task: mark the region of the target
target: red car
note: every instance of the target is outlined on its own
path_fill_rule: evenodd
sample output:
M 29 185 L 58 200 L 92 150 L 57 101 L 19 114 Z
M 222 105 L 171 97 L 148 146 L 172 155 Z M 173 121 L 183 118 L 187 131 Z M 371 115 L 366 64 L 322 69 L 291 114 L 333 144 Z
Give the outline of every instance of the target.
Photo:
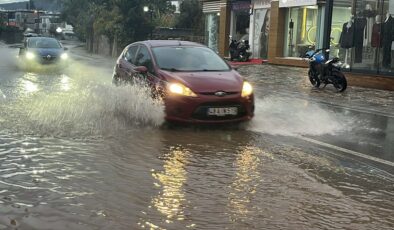
M 213 51 L 205 46 L 193 42 L 169 40 L 157 40 L 138 42 L 128 45 L 118 59 L 114 70 L 113 81 L 116 85 L 122 82 L 132 82 L 137 78 L 143 78 L 152 89 L 155 95 L 161 95 L 165 104 L 166 121 L 174 122 L 203 123 L 216 123 L 237 122 L 250 120 L 254 115 L 254 97 L 252 85 L 245 81 L 238 73 Z

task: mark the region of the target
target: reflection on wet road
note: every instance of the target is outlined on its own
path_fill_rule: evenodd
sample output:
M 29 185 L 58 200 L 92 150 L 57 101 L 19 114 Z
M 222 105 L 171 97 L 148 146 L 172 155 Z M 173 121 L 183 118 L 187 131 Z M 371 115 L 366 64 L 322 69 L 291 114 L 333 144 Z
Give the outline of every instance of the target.
M 343 110 L 303 99 L 289 99 L 283 96 L 258 97 L 256 119 L 244 128 L 221 128 L 211 129 L 192 127 L 169 128 L 162 126 L 163 116 L 161 103 L 148 99 L 145 89 L 133 87 L 113 87 L 110 83 L 111 69 L 90 64 L 91 60 L 75 55 L 79 62 L 65 72 L 51 74 L 16 71 L 10 66 L 1 66 L 0 90 L 4 96 L 0 104 L 0 229 L 16 228 L 21 229 L 392 229 L 394 225 L 394 181 L 392 167 L 345 153 L 339 150 L 307 142 L 299 137 L 305 137 L 393 162 L 392 117 L 376 118 L 350 110 Z M 12 53 L 16 50 L 2 48 L 3 51 Z

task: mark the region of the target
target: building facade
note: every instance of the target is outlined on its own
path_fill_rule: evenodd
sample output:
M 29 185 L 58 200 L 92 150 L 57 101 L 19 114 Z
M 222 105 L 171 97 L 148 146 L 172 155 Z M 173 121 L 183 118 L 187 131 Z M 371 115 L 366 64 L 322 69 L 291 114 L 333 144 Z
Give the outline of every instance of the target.
M 308 49 L 327 48 L 323 44 L 324 34 L 330 29 L 330 55 L 339 57 L 342 62 L 344 71 L 353 74 L 361 74 L 373 76 L 394 76 L 394 0 L 333 0 L 333 9 L 331 15 L 326 15 L 325 2 L 319 2 L 315 0 L 281 0 L 277 1 L 273 1 L 271 5 L 273 19 L 271 26 L 271 34 L 269 61 L 274 64 L 280 64 L 302 66 L 306 65 L 300 58 Z M 329 17 L 333 18 L 329 27 L 325 26 L 324 21 Z
M 330 55 L 339 57 L 343 64 L 344 71 L 350 76 L 368 77 L 368 81 L 379 81 L 380 77 L 394 79 L 394 0 L 333 0 L 333 6 L 332 11 L 326 11 L 326 0 L 261 0 L 241 1 L 222 0 L 220 1 L 202 1 L 203 8 L 206 19 L 206 44 L 215 50 L 224 57 L 228 56 L 228 49 L 229 39 L 243 39 L 248 37 L 253 57 L 266 59 L 273 64 L 307 67 L 307 63 L 300 57 L 307 51 L 311 49 L 328 48 L 323 42 L 329 38 Z M 330 26 L 326 24 L 328 18 L 332 18 Z M 330 32 L 330 38 L 324 35 Z M 387 83 L 381 83 L 383 87 Z M 350 80 L 351 85 L 354 80 Z

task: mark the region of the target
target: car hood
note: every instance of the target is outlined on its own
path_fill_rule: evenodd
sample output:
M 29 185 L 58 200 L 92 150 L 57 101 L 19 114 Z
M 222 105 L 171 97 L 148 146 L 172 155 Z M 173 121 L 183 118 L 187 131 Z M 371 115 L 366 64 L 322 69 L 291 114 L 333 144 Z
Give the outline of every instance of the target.
M 63 49 L 53 48 L 37 48 L 33 49 L 29 49 L 29 51 L 33 52 L 40 56 L 45 56 L 49 55 L 55 57 L 60 56 L 64 51 Z
M 179 82 L 183 84 L 189 88 L 193 91 L 197 93 L 211 93 L 220 91 L 231 92 L 240 92 L 242 88 L 243 79 L 236 71 L 214 72 L 174 72 L 162 71 L 162 74 L 164 74 L 169 82 Z

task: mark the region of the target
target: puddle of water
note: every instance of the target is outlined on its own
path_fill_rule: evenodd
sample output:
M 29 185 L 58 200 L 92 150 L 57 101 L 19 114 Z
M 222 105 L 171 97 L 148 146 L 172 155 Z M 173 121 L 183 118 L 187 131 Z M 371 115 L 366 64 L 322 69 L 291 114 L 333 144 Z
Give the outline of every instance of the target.
M 272 135 L 292 136 L 303 135 L 314 135 L 318 136 L 328 134 L 333 134 L 351 129 L 353 121 L 341 114 L 323 108 L 316 104 L 311 103 L 305 100 L 271 96 L 256 101 L 256 109 L 255 116 L 250 124 L 248 129 L 253 131 L 265 133 Z

